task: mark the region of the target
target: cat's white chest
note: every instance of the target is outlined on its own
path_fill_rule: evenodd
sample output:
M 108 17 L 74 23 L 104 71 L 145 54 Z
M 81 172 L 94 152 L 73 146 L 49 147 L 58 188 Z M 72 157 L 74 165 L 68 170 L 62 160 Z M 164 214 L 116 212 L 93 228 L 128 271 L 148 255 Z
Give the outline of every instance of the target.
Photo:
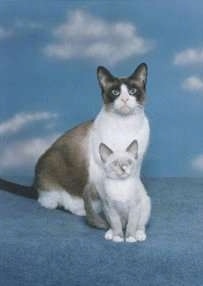
M 115 151 L 124 151 L 129 145 L 133 140 L 137 140 L 138 144 L 138 168 L 140 169 L 142 161 L 148 145 L 149 139 L 149 133 L 150 133 L 148 121 L 143 111 L 136 115 L 126 116 L 120 116 L 116 114 L 110 113 L 102 109 L 95 121 L 92 129 L 90 133 L 89 142 L 89 180 L 95 184 L 99 189 L 102 178 L 102 164 L 101 159 L 99 153 L 99 144 L 102 142 Z M 139 175 L 139 170 L 137 171 L 138 175 Z
M 117 151 L 124 151 L 135 138 L 138 142 L 138 156 L 142 157 L 146 150 L 148 144 L 149 138 L 149 126 L 147 118 L 145 116 L 144 112 L 141 112 L 138 114 L 127 116 L 122 116 L 112 113 L 106 112 L 103 108 L 95 120 L 91 134 L 91 138 L 92 150 L 94 157 L 97 161 L 100 161 L 98 149 L 99 144 L 102 142 L 109 146 L 112 150 Z

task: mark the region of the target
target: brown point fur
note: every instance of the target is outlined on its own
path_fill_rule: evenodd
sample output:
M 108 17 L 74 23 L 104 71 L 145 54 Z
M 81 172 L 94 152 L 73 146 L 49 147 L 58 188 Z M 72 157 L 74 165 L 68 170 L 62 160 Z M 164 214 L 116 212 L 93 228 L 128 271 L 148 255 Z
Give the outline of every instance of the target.
M 35 169 L 35 174 L 34 187 L 39 191 L 46 191 L 53 190 L 54 187 L 57 190 L 64 189 L 71 194 L 78 196 L 82 196 L 83 190 L 88 180 L 88 167 L 87 150 L 85 150 L 87 144 L 88 143 L 84 141 L 89 137 L 87 136 L 93 121 L 88 121 L 74 128 L 67 132 L 54 143 L 39 159 Z

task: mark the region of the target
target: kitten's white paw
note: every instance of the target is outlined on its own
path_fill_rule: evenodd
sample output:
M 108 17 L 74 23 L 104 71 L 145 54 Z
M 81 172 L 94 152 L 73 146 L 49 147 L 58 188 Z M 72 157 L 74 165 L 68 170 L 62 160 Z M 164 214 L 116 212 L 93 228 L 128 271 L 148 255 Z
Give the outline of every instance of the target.
M 146 239 L 146 235 L 145 231 L 141 230 L 138 230 L 135 235 L 136 240 L 139 241 L 145 241 Z
M 126 242 L 130 243 L 134 243 L 137 242 L 136 238 L 135 238 L 131 236 L 127 237 L 126 238 Z
M 123 242 L 124 241 L 123 237 L 117 235 L 113 235 L 113 233 L 112 229 L 109 229 L 105 234 L 105 239 L 107 240 L 111 240 L 115 242 Z
M 112 240 L 113 236 L 113 234 L 112 229 L 109 229 L 105 234 L 105 239 L 108 240 Z
M 120 236 L 113 236 L 112 240 L 115 242 L 123 242 L 124 240 L 124 238 Z

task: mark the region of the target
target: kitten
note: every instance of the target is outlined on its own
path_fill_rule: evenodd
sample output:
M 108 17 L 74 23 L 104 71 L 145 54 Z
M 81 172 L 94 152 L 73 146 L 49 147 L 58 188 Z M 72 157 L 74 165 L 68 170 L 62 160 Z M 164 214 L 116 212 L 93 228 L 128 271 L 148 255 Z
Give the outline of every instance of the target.
M 25 188 L 20 185 L 8 182 L 4 180 L 0 180 L 0 187 L 19 194 L 25 194 L 32 191 L 38 199 L 39 203 L 43 206 L 52 209 L 62 206 L 67 210 L 78 215 L 87 215 L 87 220 L 94 226 L 104 228 L 108 227 L 106 221 L 101 218 L 97 220 L 97 215 L 95 215 L 95 219 L 89 216 L 85 209 L 83 196 L 85 198 L 87 193 L 91 193 L 95 209 L 101 203 L 98 195 L 102 182 L 103 166 L 98 151 L 100 142 L 104 142 L 114 150 L 124 150 L 125 146 L 135 138 L 138 142 L 139 148 L 137 163 L 137 172 L 140 173 L 141 164 L 149 142 L 149 124 L 146 116 L 144 112 L 144 106 L 147 77 L 147 65 L 143 63 L 139 65 L 133 73 L 129 77 L 119 78 L 114 76 L 105 68 L 100 66 L 97 70 L 97 76 L 101 91 L 104 104 L 101 110 L 94 120 L 85 122 L 74 128 L 68 131 L 57 140 L 39 159 L 36 165 L 33 186 Z
M 127 148 L 124 152 L 118 151 L 114 152 L 102 142 L 99 147 L 99 152 L 103 166 L 104 173 L 103 174 L 103 185 L 100 191 L 100 196 L 101 198 L 105 216 L 111 228 L 106 232 L 105 237 L 107 239 L 111 239 L 114 241 L 119 242 L 124 240 L 124 230 L 126 234 L 125 238 L 127 242 L 131 242 L 142 241 L 146 239 L 145 227 L 149 219 L 151 206 L 150 205 L 150 200 L 143 188 L 140 188 L 139 180 L 137 176 L 138 143 L 135 139 Z

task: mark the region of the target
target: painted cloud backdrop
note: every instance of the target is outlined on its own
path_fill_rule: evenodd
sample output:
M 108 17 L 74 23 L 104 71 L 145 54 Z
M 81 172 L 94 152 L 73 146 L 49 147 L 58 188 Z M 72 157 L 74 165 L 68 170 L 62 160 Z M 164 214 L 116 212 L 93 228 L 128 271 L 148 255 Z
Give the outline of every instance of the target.
M 143 176 L 203 176 L 203 126 L 203 43 L 201 27 L 203 23 L 203 3 L 195 0 L 195 4 L 188 1 L 183 1 L 167 3 L 160 0 L 153 3 L 149 1 L 108 1 L 82 1 L 37 1 L 28 2 L 24 0 L 20 2 L 2 0 L 0 6 L 0 157 L 0 175 L 7 178 L 18 177 L 26 181 L 33 176 L 34 166 L 39 156 L 66 130 L 81 122 L 94 117 L 101 107 L 101 97 L 96 78 L 96 71 L 97 65 L 104 65 L 111 70 L 113 74 L 120 76 L 131 74 L 138 64 L 144 61 L 149 65 L 148 95 L 146 109 L 152 129 L 151 136 L 151 143 L 143 167 Z
M 123 21 L 111 22 L 98 17 L 96 17 L 85 11 L 79 10 L 69 12 L 65 21 L 54 29 L 52 32 L 55 42 L 46 46 L 44 50 L 45 54 L 51 57 L 55 57 L 62 60 L 76 59 L 80 59 L 84 58 L 108 62 L 110 64 L 115 64 L 126 59 L 144 54 L 151 49 L 151 44 L 145 39 L 138 35 L 137 30 L 135 25 L 129 22 Z

